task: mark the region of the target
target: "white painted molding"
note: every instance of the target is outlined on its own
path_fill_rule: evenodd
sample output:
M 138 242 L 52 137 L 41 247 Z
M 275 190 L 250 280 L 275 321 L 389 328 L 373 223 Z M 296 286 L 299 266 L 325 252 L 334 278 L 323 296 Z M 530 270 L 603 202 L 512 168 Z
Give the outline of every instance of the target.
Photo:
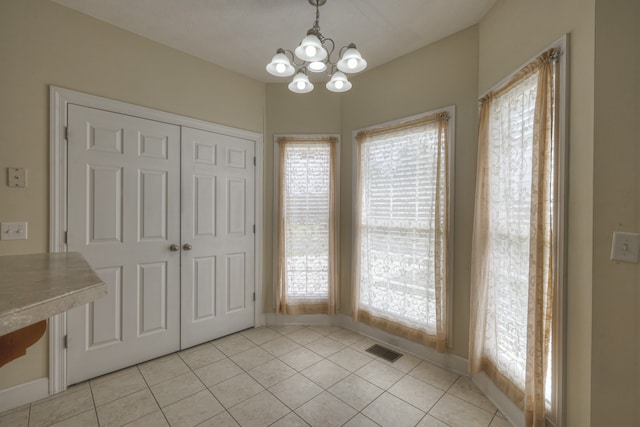
M 262 134 L 161 111 L 58 87 L 50 86 L 50 221 L 50 231 L 49 248 L 50 252 L 62 252 L 67 250 L 64 238 L 67 221 L 67 207 L 66 180 L 67 169 L 66 158 L 65 127 L 67 123 L 67 108 L 69 104 L 74 104 L 162 122 L 227 135 L 254 142 L 256 152 L 255 219 L 256 230 L 255 243 L 255 271 L 254 282 L 256 297 L 254 317 L 254 325 L 259 326 L 264 325 L 263 302 L 263 243 L 264 235 L 263 217 L 264 147 Z M 66 329 L 66 313 L 49 319 L 49 378 L 51 393 L 56 393 L 66 389 L 66 351 L 62 344 Z
M 353 322 L 349 316 L 341 314 L 333 316 L 329 316 L 325 314 L 293 315 L 283 315 L 271 313 L 266 313 L 266 325 L 291 325 L 340 326 L 353 331 L 380 342 L 387 346 L 405 353 L 408 353 L 433 363 L 441 367 L 464 376 L 468 376 L 468 360 L 450 353 L 440 353 L 433 349 L 388 333 L 360 322 Z
M 265 313 L 266 325 L 294 325 L 317 326 L 341 326 L 340 319 L 336 316 L 331 316 L 324 314 L 313 314 L 291 315 L 284 315 L 272 313 Z
M 256 327 L 265 325 L 263 286 L 263 263 L 264 254 L 263 250 L 264 238 L 264 219 L 263 221 L 264 209 L 263 184 L 265 182 L 264 175 L 264 148 L 263 137 L 257 134 L 255 145 L 256 162 L 255 173 L 255 207 L 254 220 L 256 225 L 256 229 L 254 243 L 255 247 L 254 251 L 255 265 L 254 277 L 255 283 L 254 321 Z
M 448 313 L 453 313 L 453 294 L 452 290 L 455 282 L 454 250 L 455 244 L 454 240 L 455 234 L 454 224 L 455 200 L 455 175 L 456 125 L 456 105 L 450 105 L 445 107 L 390 121 L 369 125 L 365 127 L 352 130 L 352 174 L 351 179 L 352 203 L 352 212 L 356 212 L 358 157 L 358 151 L 357 136 L 358 132 L 379 128 L 395 126 L 401 123 L 415 120 L 442 112 L 447 112 L 449 115 L 448 127 L 449 139 L 448 156 L 449 154 L 449 198 L 450 202 L 449 207 L 449 228 L 447 262 L 448 269 L 447 280 L 447 286 L 449 290 L 447 293 L 446 309 Z M 453 322 L 448 322 L 447 337 L 448 343 L 453 342 Z M 355 214 L 351 216 L 352 229 L 351 240 L 355 243 L 355 231 L 357 227 L 355 223 L 356 216 Z M 354 255 L 355 251 L 352 247 L 351 255 L 350 253 L 352 265 L 355 265 Z M 450 348 L 448 344 L 446 348 Z
M 350 316 L 342 314 L 331 316 L 323 314 L 297 315 L 283 315 L 272 313 L 265 313 L 266 325 L 305 325 L 340 326 L 368 337 L 398 351 L 410 354 L 463 376 L 469 377 L 468 362 L 465 358 L 449 353 L 440 353 L 431 348 L 388 333 L 360 322 L 353 322 Z M 486 396 L 515 427 L 524 426 L 524 416 L 522 411 L 505 395 L 501 392 L 485 374 L 481 373 L 470 378 Z
M 504 416 L 513 426 L 524 427 L 525 423 L 524 415 L 520 408 L 511 401 L 502 391 L 498 389 L 489 377 L 485 373 L 481 373 L 472 377 L 472 381 L 499 410 Z
M 49 395 L 49 388 L 48 379 L 44 377 L 22 384 L 17 385 L 6 389 L 0 390 L 0 412 L 4 412 L 46 397 Z
M 61 313 L 50 318 L 48 323 L 49 333 L 49 379 L 48 383 L 49 390 L 49 394 L 55 394 L 66 390 L 67 386 L 67 366 L 66 353 L 64 346 L 63 338 L 66 334 L 66 313 Z
M 451 353 L 441 353 L 432 348 L 419 344 L 398 336 L 390 334 L 361 322 L 354 322 L 350 316 L 344 315 L 339 315 L 341 324 L 344 328 L 352 330 L 403 352 L 411 354 L 448 370 L 464 376 L 468 376 L 468 363 L 466 359 Z

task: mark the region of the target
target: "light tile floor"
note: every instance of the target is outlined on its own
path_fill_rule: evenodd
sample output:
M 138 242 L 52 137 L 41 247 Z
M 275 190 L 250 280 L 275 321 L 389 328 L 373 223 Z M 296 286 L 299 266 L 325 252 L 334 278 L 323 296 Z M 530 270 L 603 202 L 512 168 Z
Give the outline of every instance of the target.
M 263 328 L 251 329 L 72 386 L 66 391 L 43 400 L 0 414 L 0 427 L 76 426 L 80 427 L 243 426 L 333 426 L 506 427 L 510 426 L 491 402 L 468 380 L 411 355 L 405 355 L 392 364 L 365 352 L 375 341 L 345 329 L 333 327 L 272 326 Z

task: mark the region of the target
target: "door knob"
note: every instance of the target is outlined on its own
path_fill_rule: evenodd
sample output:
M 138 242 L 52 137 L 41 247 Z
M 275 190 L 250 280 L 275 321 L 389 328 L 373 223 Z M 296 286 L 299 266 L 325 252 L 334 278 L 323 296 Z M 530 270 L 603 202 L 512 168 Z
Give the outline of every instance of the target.
M 174 244 L 170 245 L 169 249 L 171 250 L 169 251 L 179 251 L 180 248 L 178 244 Z
M 192 249 L 192 245 L 188 243 L 186 243 L 183 245 L 183 249 L 186 251 L 190 251 Z

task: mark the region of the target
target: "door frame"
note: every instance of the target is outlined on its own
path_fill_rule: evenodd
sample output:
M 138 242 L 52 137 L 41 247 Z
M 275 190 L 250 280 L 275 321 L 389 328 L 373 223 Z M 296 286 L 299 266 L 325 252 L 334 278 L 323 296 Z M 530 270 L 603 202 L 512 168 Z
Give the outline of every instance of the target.
M 84 93 L 51 85 L 49 89 L 50 95 L 49 136 L 50 149 L 49 170 L 50 185 L 49 204 L 49 252 L 66 252 L 65 234 L 67 221 L 67 149 L 66 145 L 67 107 L 69 103 L 157 121 L 228 135 L 255 142 L 255 169 L 255 261 L 254 265 L 255 285 L 254 327 L 262 326 L 266 323 L 263 307 L 263 195 L 264 172 L 263 161 L 264 154 L 263 134 L 235 128 L 149 108 Z M 67 388 L 67 356 L 64 340 L 66 333 L 66 313 L 61 313 L 49 318 L 49 394 L 61 392 Z

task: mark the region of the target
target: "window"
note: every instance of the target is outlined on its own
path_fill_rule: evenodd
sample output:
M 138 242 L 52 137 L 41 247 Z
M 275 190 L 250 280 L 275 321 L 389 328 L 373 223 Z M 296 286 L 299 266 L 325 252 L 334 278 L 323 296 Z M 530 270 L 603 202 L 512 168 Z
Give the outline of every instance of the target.
M 305 313 L 323 313 L 334 314 L 336 305 L 337 259 L 337 212 L 336 208 L 337 168 L 337 137 L 278 137 L 278 253 L 276 289 L 276 309 L 278 313 L 294 314 Z
M 449 264 L 450 162 L 449 128 L 454 124 L 450 112 L 441 112 L 397 124 L 365 130 L 358 133 L 357 180 L 356 200 L 353 320 L 358 320 L 418 342 L 435 346 L 441 351 L 445 350 L 447 337 L 446 311 Z
M 523 409 L 527 426 L 544 425 L 552 400 L 552 337 L 554 329 L 553 309 L 558 263 L 558 134 L 558 49 L 550 49 L 513 77 L 506 85 L 490 93 L 481 100 L 476 203 L 472 257 L 472 305 L 470 363 L 472 373 L 485 372 L 504 393 Z

